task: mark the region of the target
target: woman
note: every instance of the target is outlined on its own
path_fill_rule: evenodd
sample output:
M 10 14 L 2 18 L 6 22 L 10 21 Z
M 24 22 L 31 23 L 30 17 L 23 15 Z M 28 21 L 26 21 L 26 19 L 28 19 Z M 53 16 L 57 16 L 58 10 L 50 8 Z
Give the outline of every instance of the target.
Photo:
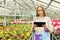
M 50 18 L 46 16 L 44 8 L 40 6 L 38 6 L 36 12 L 37 12 L 36 17 L 35 16 L 33 21 L 36 22 L 45 22 L 46 24 L 42 26 L 44 27 L 37 27 L 37 25 L 35 23 L 33 28 L 34 34 L 34 40 L 50 40 L 50 36 L 49 33 L 53 31 L 53 26 L 52 26 Z

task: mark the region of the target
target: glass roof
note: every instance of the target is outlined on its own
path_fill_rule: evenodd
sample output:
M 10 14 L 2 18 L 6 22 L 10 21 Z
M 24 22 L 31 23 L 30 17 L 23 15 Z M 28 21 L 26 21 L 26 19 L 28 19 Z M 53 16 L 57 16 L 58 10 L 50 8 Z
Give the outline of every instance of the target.
M 36 15 L 36 9 L 38 5 L 40 5 L 44 7 L 46 11 L 47 16 L 51 16 L 49 17 L 56 19 L 58 18 L 59 20 L 60 18 L 57 17 L 60 17 L 60 0 L 0 0 L 0 15 L 4 15 L 8 16 L 8 15 L 13 16 L 17 16 L 18 13 L 20 17 L 21 16 L 24 16 L 28 17 L 29 15 L 30 18 L 31 15 L 34 16 Z M 11 14 L 12 15 L 10 15 L 10 14 Z M 54 16 L 53 17 L 53 15 L 54 15 Z M 28 16 L 27 16 L 27 15 L 28 15 Z
M 52 2 L 51 5 L 53 5 L 55 7 L 54 10 L 56 7 L 56 10 L 60 10 L 60 4 L 55 2 Z
M 60 0 L 56 0 L 54 1 L 60 2 Z

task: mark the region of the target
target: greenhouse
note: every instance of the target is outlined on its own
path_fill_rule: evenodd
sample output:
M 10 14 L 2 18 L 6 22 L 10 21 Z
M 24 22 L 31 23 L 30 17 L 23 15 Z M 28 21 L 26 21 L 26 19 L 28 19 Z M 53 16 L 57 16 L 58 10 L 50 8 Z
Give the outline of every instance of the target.
M 35 40 L 33 36 L 34 36 L 32 32 L 33 20 L 36 15 L 36 11 L 38 6 L 41 6 L 45 8 L 45 10 L 46 16 L 50 17 L 52 21 L 50 22 L 52 23 L 54 27 L 53 26 L 54 31 L 50 34 L 53 35 L 49 38 L 52 40 L 60 40 L 60 4 L 60 0 L 0 0 L 0 40 L 33 40 L 34 39 Z M 58 31 L 59 33 L 55 32 Z

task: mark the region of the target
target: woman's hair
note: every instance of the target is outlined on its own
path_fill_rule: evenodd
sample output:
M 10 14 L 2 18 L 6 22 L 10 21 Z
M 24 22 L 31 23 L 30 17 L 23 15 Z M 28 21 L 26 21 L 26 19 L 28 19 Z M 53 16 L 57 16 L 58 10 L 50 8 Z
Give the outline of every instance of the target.
M 43 15 L 46 16 L 45 11 L 45 10 L 42 6 L 38 6 L 36 10 L 36 16 L 38 17 L 39 16 L 38 12 L 38 8 L 41 7 L 43 11 Z

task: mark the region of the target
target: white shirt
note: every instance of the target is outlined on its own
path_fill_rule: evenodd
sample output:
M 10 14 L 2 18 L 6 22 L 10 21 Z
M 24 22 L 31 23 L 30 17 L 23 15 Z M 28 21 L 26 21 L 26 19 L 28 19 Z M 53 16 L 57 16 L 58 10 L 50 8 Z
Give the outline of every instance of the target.
M 39 19 L 38 17 L 34 17 L 33 22 L 46 22 L 46 25 L 47 27 L 50 31 L 51 33 L 53 30 L 53 28 L 52 23 L 50 17 L 46 17 Z

